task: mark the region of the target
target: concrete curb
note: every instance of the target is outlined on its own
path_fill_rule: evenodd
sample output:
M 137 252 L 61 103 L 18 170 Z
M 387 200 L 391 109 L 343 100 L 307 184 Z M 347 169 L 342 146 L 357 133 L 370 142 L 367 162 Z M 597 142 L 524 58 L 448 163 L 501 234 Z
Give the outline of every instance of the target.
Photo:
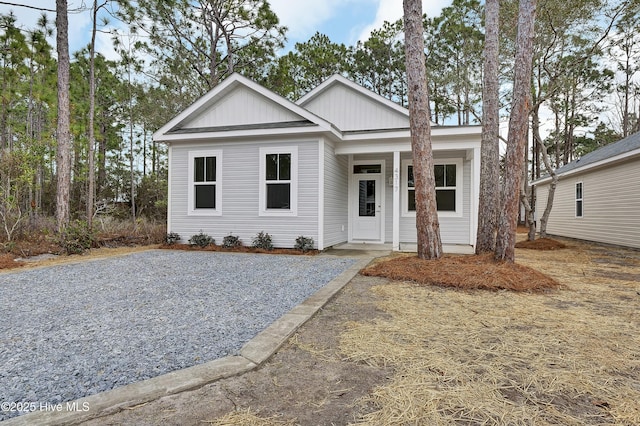
M 239 356 L 231 356 L 219 359 L 138 382 L 69 402 L 42 407 L 40 411 L 36 411 L 6 420 L 0 423 L 4 426 L 60 425 L 76 424 L 107 415 L 169 395 L 196 389 L 221 379 L 243 374 L 256 368 L 270 358 L 293 334 L 302 325 L 310 319 L 363 268 L 374 258 L 368 257 L 362 259 L 297 306 L 281 317 L 243 346 L 239 352 Z

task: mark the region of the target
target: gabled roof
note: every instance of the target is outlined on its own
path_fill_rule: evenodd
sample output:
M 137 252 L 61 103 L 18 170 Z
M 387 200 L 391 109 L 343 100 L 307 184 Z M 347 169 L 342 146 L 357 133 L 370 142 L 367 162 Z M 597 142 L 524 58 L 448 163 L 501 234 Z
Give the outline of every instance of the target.
M 287 134 L 307 132 L 313 129 L 322 132 L 338 133 L 329 122 L 239 74 L 235 73 L 226 79 L 154 133 L 153 138 L 157 141 L 188 140 L 221 137 L 274 134 Z
M 344 77 L 338 74 L 334 74 L 334 75 L 296 101 L 296 104 L 303 106 L 310 103 L 314 99 L 320 96 L 329 89 L 337 85 L 342 85 L 348 87 L 358 93 L 376 102 L 383 104 L 391 110 L 394 110 L 408 118 L 409 114 L 408 109 L 407 109 L 388 99 L 375 93 Z
M 583 172 L 590 169 L 600 167 L 637 156 L 640 156 L 640 131 L 627 137 L 619 141 L 602 147 L 585 155 L 580 158 L 557 169 L 555 173 L 559 176 L 563 176 Z M 551 178 L 547 176 L 532 183 L 536 184 L 543 183 Z
M 409 110 L 386 98 L 371 91 L 340 75 L 336 74 L 331 77 L 299 99 L 296 103 L 306 109 L 332 123 L 342 132 L 359 131 L 382 131 L 392 129 L 409 129 Z

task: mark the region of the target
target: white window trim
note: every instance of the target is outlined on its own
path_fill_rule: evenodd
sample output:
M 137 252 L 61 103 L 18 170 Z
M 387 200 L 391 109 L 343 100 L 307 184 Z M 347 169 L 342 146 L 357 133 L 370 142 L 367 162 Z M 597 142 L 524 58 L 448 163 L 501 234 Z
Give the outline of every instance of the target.
M 438 211 L 438 217 L 463 217 L 463 185 L 464 181 L 463 168 L 463 158 L 449 158 L 447 159 L 434 159 L 434 165 L 455 164 L 456 166 L 456 210 L 452 212 L 450 211 Z M 408 167 L 413 165 L 413 159 L 407 159 L 401 161 L 401 196 L 402 208 L 401 217 L 416 217 L 416 211 L 408 211 Z
M 259 216 L 297 216 L 298 196 L 298 146 L 293 146 L 277 147 L 260 147 L 259 152 Z M 290 203 L 290 209 L 266 209 L 266 156 L 271 154 L 291 154 Z
M 575 197 L 574 206 L 574 217 L 580 219 L 584 217 L 584 185 L 582 181 L 578 182 L 575 182 L 574 189 L 574 199 Z M 579 200 L 581 203 L 581 213 L 582 213 L 579 217 L 577 214 L 577 204 Z M 582 197 L 580 198 L 577 197 L 577 187 L 579 183 L 581 186 L 581 192 Z
M 188 178 L 187 201 L 187 216 L 222 216 L 222 210 L 222 150 L 202 150 L 200 151 L 189 151 L 188 156 Z M 194 159 L 198 157 L 216 157 L 216 192 L 215 209 L 195 209 L 195 193 L 194 189 L 195 185 L 194 178 Z

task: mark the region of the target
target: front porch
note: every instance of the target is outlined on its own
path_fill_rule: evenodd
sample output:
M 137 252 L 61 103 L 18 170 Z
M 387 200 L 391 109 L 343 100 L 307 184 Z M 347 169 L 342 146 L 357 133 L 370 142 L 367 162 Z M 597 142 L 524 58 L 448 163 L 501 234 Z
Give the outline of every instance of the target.
M 398 250 L 393 250 L 393 246 L 392 243 L 377 243 L 355 242 L 350 242 L 337 245 L 329 248 L 333 250 L 349 250 L 353 251 L 388 252 L 394 251 L 405 252 L 417 252 L 417 244 L 413 243 L 401 243 Z M 443 244 L 443 252 L 449 254 L 474 254 L 475 252 L 474 247 L 469 245 L 451 244 Z
M 374 140 L 358 135 L 362 138 L 335 146 L 335 155 L 346 157 L 348 166 L 347 225 L 348 236 L 346 243 L 333 247 L 337 249 L 382 250 L 417 252 L 417 245 L 412 155 L 410 142 L 406 140 Z M 477 226 L 477 212 L 480 166 L 480 143 L 469 142 L 468 135 L 450 134 L 449 128 L 435 130 L 432 143 L 434 167 L 442 172 L 441 178 L 445 183 L 436 186 L 441 236 L 445 253 L 474 254 Z M 469 134 L 475 134 L 478 130 L 470 127 Z M 451 175 L 452 179 L 444 178 L 445 170 L 447 176 Z

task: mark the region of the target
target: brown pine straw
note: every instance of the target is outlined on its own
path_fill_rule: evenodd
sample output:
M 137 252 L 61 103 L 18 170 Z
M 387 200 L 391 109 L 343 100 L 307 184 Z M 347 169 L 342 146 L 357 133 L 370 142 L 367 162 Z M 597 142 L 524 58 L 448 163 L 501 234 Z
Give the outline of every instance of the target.
M 447 425 L 454 424 L 565 425 L 601 424 L 640 425 L 640 256 L 632 254 L 627 262 L 603 264 L 596 256 L 577 245 L 566 251 L 542 252 L 521 250 L 516 254 L 520 263 L 545 272 L 558 280 L 565 288 L 545 293 L 517 293 L 509 291 L 462 291 L 407 282 L 392 282 L 372 288 L 381 301 L 379 306 L 391 315 L 371 322 L 353 322 L 341 336 L 340 347 L 346 359 L 375 366 L 391 366 L 397 372 L 387 385 L 378 388 L 362 402 L 373 403 L 378 410 L 363 416 L 360 425 Z
M 217 426 L 293 426 L 296 422 L 292 420 L 287 421 L 279 420 L 277 416 L 265 418 L 260 417 L 249 409 L 246 410 L 231 412 L 221 418 L 209 421 L 204 421 L 201 423 Z
M 368 276 L 380 276 L 402 281 L 410 281 L 425 285 L 433 285 L 463 289 L 505 290 L 520 291 L 542 291 L 558 287 L 558 282 L 552 278 L 526 266 L 514 263 L 494 261 L 491 254 L 479 256 L 446 255 L 442 258 L 435 260 L 423 260 L 414 255 L 402 255 L 386 260 L 377 262 L 360 272 Z

